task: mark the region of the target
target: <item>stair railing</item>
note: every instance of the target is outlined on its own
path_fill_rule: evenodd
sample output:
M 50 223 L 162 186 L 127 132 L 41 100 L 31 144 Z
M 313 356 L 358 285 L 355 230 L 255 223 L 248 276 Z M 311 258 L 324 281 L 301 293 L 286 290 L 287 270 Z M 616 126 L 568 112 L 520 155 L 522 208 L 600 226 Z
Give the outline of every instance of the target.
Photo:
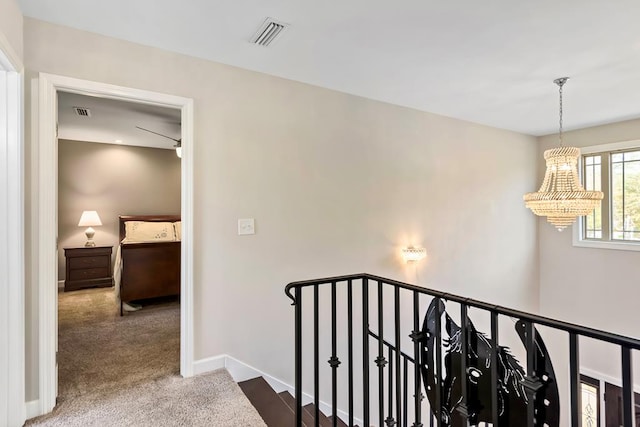
M 337 340 L 338 314 L 337 288 L 346 286 L 347 368 L 346 380 L 347 394 L 346 410 L 349 426 L 355 426 L 354 402 L 355 396 L 354 372 L 361 369 L 361 425 L 370 426 L 377 415 L 378 426 L 423 427 L 423 420 L 429 419 L 429 425 L 438 427 L 477 424 L 482 409 L 485 423 L 497 427 L 508 427 L 506 394 L 502 393 L 507 383 L 524 391 L 525 418 L 527 427 L 558 424 L 559 414 L 543 413 L 549 402 L 541 392 L 555 380 L 550 377 L 550 361 L 544 358 L 546 350 L 534 326 L 542 326 L 568 333 L 569 340 L 570 400 L 571 427 L 581 426 L 579 339 L 585 337 L 620 346 L 622 381 L 622 419 L 625 427 L 634 425 L 632 366 L 632 350 L 640 350 L 640 340 L 598 330 L 368 274 L 357 274 L 289 283 L 284 291 L 295 307 L 295 422 L 297 427 L 303 427 L 303 320 L 313 322 L 313 417 L 315 426 L 320 426 L 320 288 L 330 287 L 331 336 L 328 363 L 331 373 L 331 401 L 330 408 L 333 426 L 338 426 L 338 369 L 343 365 L 338 356 Z M 526 352 L 526 369 L 504 372 L 505 358 L 512 357 L 499 346 L 499 315 L 517 319 Z M 478 386 L 471 374 L 478 361 L 478 336 L 488 348 L 486 365 L 490 366 L 490 398 L 485 408 L 479 403 Z M 410 294 L 412 302 L 412 331 L 408 335 L 413 343 L 413 355 L 402 352 L 401 292 Z M 361 310 L 361 361 L 354 362 L 354 322 L 354 295 L 360 288 Z M 490 333 L 488 337 L 476 333 L 468 314 L 469 307 L 484 311 L 490 314 Z M 449 339 L 442 336 L 443 301 L 460 304 L 460 325 L 459 329 L 445 312 Z M 431 316 L 420 329 L 421 296 L 431 297 Z M 309 292 L 313 302 L 311 321 L 303 315 L 303 300 Z M 385 339 L 385 323 L 391 317 L 393 325 L 392 343 Z M 371 386 L 377 389 L 377 414 L 371 414 Z M 386 311 L 384 293 L 390 287 L 393 291 L 392 309 Z M 376 313 L 377 332 L 371 329 L 370 304 L 377 307 Z M 460 394 L 459 400 L 453 403 L 447 399 L 454 392 Z M 459 356 L 457 364 L 452 363 L 455 343 Z M 425 393 L 428 397 L 427 412 L 423 414 Z M 413 376 L 412 390 L 409 394 L 408 378 Z M 370 293 L 376 290 L 377 298 L 370 302 Z M 372 363 L 377 367 L 377 375 L 371 375 Z M 455 385 L 451 383 L 455 378 L 465 378 Z M 511 402 L 512 413 L 517 405 Z M 442 357 L 449 357 L 449 365 Z M 409 403 L 414 410 L 409 413 Z

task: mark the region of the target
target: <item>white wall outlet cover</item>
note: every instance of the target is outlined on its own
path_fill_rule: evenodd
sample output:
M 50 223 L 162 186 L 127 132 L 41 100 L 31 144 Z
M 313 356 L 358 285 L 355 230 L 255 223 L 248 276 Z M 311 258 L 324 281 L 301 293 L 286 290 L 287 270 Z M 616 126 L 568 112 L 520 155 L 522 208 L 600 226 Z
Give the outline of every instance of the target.
M 255 234 L 255 222 L 253 218 L 246 218 L 244 219 L 238 219 L 238 235 L 248 235 Z

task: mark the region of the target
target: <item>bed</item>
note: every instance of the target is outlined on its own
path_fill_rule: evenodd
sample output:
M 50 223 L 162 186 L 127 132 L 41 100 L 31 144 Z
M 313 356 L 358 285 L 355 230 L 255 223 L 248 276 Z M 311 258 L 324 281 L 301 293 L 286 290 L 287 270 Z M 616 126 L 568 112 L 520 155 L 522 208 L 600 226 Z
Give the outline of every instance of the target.
M 120 244 L 116 258 L 116 285 L 120 303 L 120 314 L 123 315 L 123 304 L 138 300 L 176 295 L 180 295 L 181 232 L 180 215 L 124 215 L 119 217 Z M 136 233 L 132 232 L 133 227 L 146 228 L 170 227 L 165 224 L 170 224 L 174 235 L 155 233 L 146 238 L 130 238 Z

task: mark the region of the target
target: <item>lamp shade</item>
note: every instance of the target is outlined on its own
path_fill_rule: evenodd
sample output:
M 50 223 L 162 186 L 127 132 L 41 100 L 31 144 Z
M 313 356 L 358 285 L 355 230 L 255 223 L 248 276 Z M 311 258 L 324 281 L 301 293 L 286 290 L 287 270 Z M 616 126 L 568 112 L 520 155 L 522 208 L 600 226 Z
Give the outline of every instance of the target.
M 78 224 L 79 227 L 83 227 L 101 226 L 102 223 L 96 211 L 83 211 L 80 220 Z

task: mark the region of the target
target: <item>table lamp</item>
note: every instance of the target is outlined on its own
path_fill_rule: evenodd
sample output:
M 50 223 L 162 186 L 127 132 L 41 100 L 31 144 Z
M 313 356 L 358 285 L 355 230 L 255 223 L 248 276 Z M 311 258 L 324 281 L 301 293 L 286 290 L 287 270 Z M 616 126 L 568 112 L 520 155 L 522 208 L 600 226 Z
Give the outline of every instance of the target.
M 87 237 L 87 241 L 85 244 L 86 247 L 94 247 L 96 243 L 92 240 L 96 231 L 91 227 L 96 226 L 102 226 L 102 223 L 96 211 L 83 211 L 80 220 L 78 224 L 79 227 L 88 227 L 85 232 Z

